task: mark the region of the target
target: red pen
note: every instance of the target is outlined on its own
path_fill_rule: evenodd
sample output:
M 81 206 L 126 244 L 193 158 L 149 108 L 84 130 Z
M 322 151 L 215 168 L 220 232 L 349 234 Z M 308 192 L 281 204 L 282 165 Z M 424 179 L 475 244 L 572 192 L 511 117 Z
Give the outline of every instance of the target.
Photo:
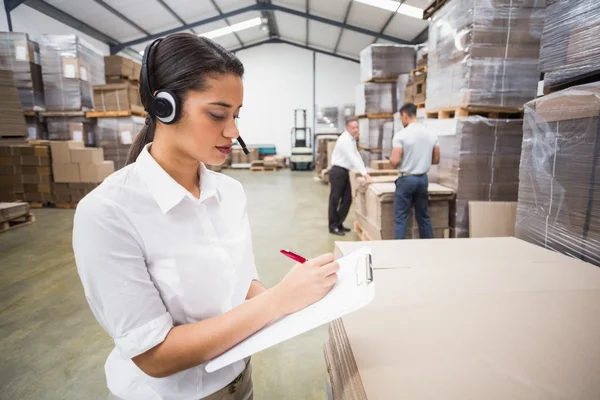
M 307 260 L 303 257 L 291 251 L 282 249 L 280 252 L 284 255 L 299 263 L 305 263 Z

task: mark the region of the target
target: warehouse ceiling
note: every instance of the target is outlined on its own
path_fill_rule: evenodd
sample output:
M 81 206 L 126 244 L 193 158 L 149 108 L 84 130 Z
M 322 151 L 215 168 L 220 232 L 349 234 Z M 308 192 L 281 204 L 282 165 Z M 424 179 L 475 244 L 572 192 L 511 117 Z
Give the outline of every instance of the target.
M 422 12 L 432 0 L 193 0 L 5 0 L 7 11 L 17 6 L 29 6 L 110 45 L 112 54 L 121 51 L 137 56 L 152 39 L 174 32 L 185 31 L 210 37 L 229 50 L 237 51 L 267 43 L 281 42 L 354 61 L 358 60 L 360 51 L 371 43 L 386 43 L 415 44 L 422 42 L 427 29 L 427 22 L 421 19 Z

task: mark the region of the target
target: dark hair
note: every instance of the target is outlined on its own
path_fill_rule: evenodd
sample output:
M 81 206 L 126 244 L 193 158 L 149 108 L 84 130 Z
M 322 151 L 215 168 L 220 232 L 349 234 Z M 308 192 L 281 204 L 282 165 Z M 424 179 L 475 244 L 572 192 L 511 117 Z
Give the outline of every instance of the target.
M 210 39 L 189 33 L 178 33 L 167 36 L 159 43 L 154 45 L 148 55 L 148 76 L 152 90 L 168 89 L 178 96 L 181 106 L 183 106 L 187 92 L 191 90 L 202 91 L 207 89 L 206 81 L 208 77 L 223 74 L 234 74 L 242 78 L 244 71 L 244 67 L 240 60 L 232 53 Z M 154 117 L 147 115 L 145 125 L 136 137 L 131 147 L 128 155 L 127 164 L 133 163 L 146 145 L 154 140 L 156 121 Z M 149 110 L 151 99 L 149 99 L 144 90 L 140 90 L 141 100 L 145 109 Z M 147 84 L 140 75 L 140 88 Z
M 400 114 L 404 113 L 405 114 L 409 117 L 415 117 L 417 113 L 417 107 L 412 103 L 405 103 L 399 110 Z
M 351 117 L 346 120 L 346 127 L 352 122 L 358 122 L 358 119 L 354 117 Z

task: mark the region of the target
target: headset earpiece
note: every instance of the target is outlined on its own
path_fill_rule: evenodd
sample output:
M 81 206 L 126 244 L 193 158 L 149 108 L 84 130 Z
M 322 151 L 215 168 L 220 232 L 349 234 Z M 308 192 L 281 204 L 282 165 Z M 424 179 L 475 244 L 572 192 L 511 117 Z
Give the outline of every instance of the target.
M 181 107 L 180 106 L 178 98 L 174 93 L 168 90 L 160 90 L 154 97 L 152 101 L 152 111 L 158 120 L 165 124 L 172 124 L 178 120 Z
M 145 93 L 150 103 L 148 111 L 150 115 L 155 117 L 164 124 L 172 124 L 176 122 L 180 115 L 181 106 L 177 95 L 173 92 L 167 89 L 158 90 L 158 91 L 155 95 L 150 85 L 149 74 L 149 66 L 150 54 L 154 46 L 158 45 L 162 39 L 157 39 L 145 48 L 142 64 L 142 89 Z

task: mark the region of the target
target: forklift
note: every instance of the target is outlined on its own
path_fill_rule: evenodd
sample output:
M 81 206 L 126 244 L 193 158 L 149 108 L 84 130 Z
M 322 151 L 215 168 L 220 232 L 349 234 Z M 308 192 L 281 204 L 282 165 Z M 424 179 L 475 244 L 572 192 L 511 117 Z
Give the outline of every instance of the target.
M 307 109 L 294 109 L 294 126 L 291 131 L 291 136 L 292 140 L 291 149 L 290 166 L 291 170 L 296 170 L 300 169 L 305 170 L 311 170 L 313 166 L 312 132 L 311 128 L 307 127 Z M 302 122 L 302 126 L 298 125 Z

